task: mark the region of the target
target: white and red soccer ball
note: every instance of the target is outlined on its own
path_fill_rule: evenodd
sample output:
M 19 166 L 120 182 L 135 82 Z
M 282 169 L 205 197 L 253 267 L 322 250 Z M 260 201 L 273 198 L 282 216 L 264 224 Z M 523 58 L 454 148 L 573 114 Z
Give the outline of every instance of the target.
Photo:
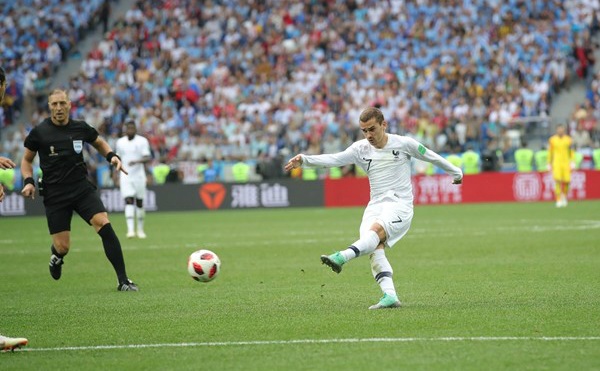
M 214 252 L 205 249 L 201 249 L 192 253 L 189 257 L 188 262 L 188 271 L 190 275 L 194 280 L 202 282 L 209 282 L 215 279 L 219 273 L 221 264 L 219 257 Z

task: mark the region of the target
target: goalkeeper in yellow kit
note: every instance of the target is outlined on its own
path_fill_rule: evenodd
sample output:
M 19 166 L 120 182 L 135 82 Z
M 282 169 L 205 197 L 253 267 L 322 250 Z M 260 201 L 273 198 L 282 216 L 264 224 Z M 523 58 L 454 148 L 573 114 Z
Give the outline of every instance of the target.
M 571 169 L 574 168 L 574 155 L 572 138 L 565 133 L 565 127 L 559 124 L 556 128 L 556 134 L 550 137 L 548 148 L 549 170 L 551 168 L 555 182 L 556 207 L 567 207 L 567 195 L 571 178 Z

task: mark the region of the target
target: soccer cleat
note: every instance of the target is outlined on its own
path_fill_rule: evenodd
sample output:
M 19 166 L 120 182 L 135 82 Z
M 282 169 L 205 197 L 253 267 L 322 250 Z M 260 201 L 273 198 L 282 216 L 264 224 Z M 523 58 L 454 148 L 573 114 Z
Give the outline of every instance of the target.
M 567 197 L 563 195 L 562 195 L 557 199 L 556 203 L 556 207 L 558 208 L 567 207 L 568 204 Z
M 117 288 L 118 291 L 139 291 L 139 289 L 137 285 L 130 280 L 128 278 L 126 281 L 119 283 L 118 287 Z
M 126 236 L 126 237 L 130 239 L 131 238 L 135 238 L 136 236 L 134 232 L 132 231 L 130 232 L 128 232 Z
M 64 264 L 63 258 L 58 257 L 54 254 L 52 254 L 50 259 L 49 266 L 49 270 L 51 275 L 55 280 L 59 280 L 61 278 L 62 268 L 63 262 Z
M 346 262 L 344 258 L 340 252 L 336 252 L 336 253 L 329 255 L 322 255 L 321 258 L 322 264 L 324 264 L 330 267 L 334 272 L 339 274 L 340 273 L 342 269 L 342 265 Z
M 399 301 L 398 297 L 394 295 L 390 295 L 386 293 L 380 300 L 378 303 L 369 307 L 370 310 L 377 309 L 386 309 L 397 308 L 401 306 L 401 302 Z
M 138 231 L 137 233 L 137 237 L 141 239 L 145 239 L 147 237 L 145 233 L 143 232 L 145 231 Z
M 13 350 L 22 346 L 26 346 L 28 344 L 28 340 L 25 338 L 12 338 L 1 335 L 0 336 L 0 350 L 5 351 L 15 351 Z

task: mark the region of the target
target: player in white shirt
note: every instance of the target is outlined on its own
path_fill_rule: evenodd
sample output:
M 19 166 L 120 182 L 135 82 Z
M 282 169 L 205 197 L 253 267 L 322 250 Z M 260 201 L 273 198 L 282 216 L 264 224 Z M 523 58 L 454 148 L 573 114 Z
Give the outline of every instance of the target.
M 116 145 L 116 151 L 119 155 L 123 164 L 127 164 L 129 172 L 128 175 L 121 172 L 119 180 L 121 196 L 125 199 L 125 214 L 127 226 L 127 238 L 132 238 L 136 236 L 139 238 L 147 238 L 144 229 L 144 224 L 145 212 L 143 204 L 146 193 L 146 169 L 145 164 L 151 160 L 150 146 L 148 140 L 144 137 L 137 134 L 136 124 L 132 121 L 128 121 L 125 125 L 125 135 L 117 140 Z M 135 233 L 135 226 L 137 220 L 137 229 Z
M 310 167 L 336 167 L 354 164 L 362 168 L 368 175 L 370 186 L 370 200 L 364 212 L 359 231 L 361 237 L 345 250 L 329 255 L 321 255 L 321 261 L 337 273 L 341 272 L 343 264 L 354 258 L 364 255 L 370 255 L 371 270 L 384 295 L 378 303 L 368 309 L 395 308 L 401 306 L 392 278 L 393 269 L 385 255 L 384 247 L 391 247 L 407 233 L 413 217 L 413 198 L 411 176 L 411 157 L 432 163 L 441 168 L 453 177 L 453 184 L 462 184 L 463 172 L 436 153 L 428 149 L 412 138 L 386 133 L 387 124 L 382 113 L 378 108 L 370 107 L 361 112 L 359 123 L 365 139 L 357 141 L 344 151 L 335 154 L 309 155 L 299 154 L 290 159 L 285 168 L 286 172 L 301 166 Z

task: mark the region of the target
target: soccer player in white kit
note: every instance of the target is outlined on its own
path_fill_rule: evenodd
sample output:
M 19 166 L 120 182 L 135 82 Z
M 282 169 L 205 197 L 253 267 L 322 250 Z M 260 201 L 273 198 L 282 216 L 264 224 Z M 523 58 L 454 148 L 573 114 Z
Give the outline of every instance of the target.
M 151 160 L 150 146 L 148 140 L 144 137 L 137 134 L 136 124 L 132 121 L 128 121 L 125 125 L 125 135 L 117 140 L 116 145 L 116 151 L 121 158 L 123 164 L 127 164 L 129 171 L 128 175 L 120 173 L 120 192 L 125 201 L 125 210 L 124 210 L 127 226 L 127 238 L 132 238 L 136 236 L 139 238 L 147 238 L 144 229 L 144 225 L 145 211 L 143 203 L 146 193 L 146 171 L 145 164 Z M 135 226 L 137 220 L 137 230 Z
M 344 264 L 353 259 L 362 255 L 370 255 L 371 270 L 384 295 L 378 303 L 368 309 L 396 308 L 401 306 L 392 278 L 393 270 L 385 254 L 384 247 L 391 247 L 407 233 L 413 217 L 413 198 L 411 178 L 411 157 L 429 162 L 441 168 L 453 177 L 453 184 L 461 184 L 463 176 L 461 169 L 453 165 L 441 156 L 409 137 L 386 133 L 387 124 L 382 113 L 378 108 L 370 107 L 361 112 L 359 123 L 365 139 L 357 141 L 342 152 L 333 154 L 311 155 L 298 154 L 289 160 L 285 167 L 286 172 L 301 166 L 310 167 L 336 167 L 354 164 L 362 168 L 368 175 L 370 186 L 370 200 L 364 212 L 359 231 L 361 237 L 345 250 L 329 255 L 322 255 L 320 260 L 335 272 L 340 273 Z

